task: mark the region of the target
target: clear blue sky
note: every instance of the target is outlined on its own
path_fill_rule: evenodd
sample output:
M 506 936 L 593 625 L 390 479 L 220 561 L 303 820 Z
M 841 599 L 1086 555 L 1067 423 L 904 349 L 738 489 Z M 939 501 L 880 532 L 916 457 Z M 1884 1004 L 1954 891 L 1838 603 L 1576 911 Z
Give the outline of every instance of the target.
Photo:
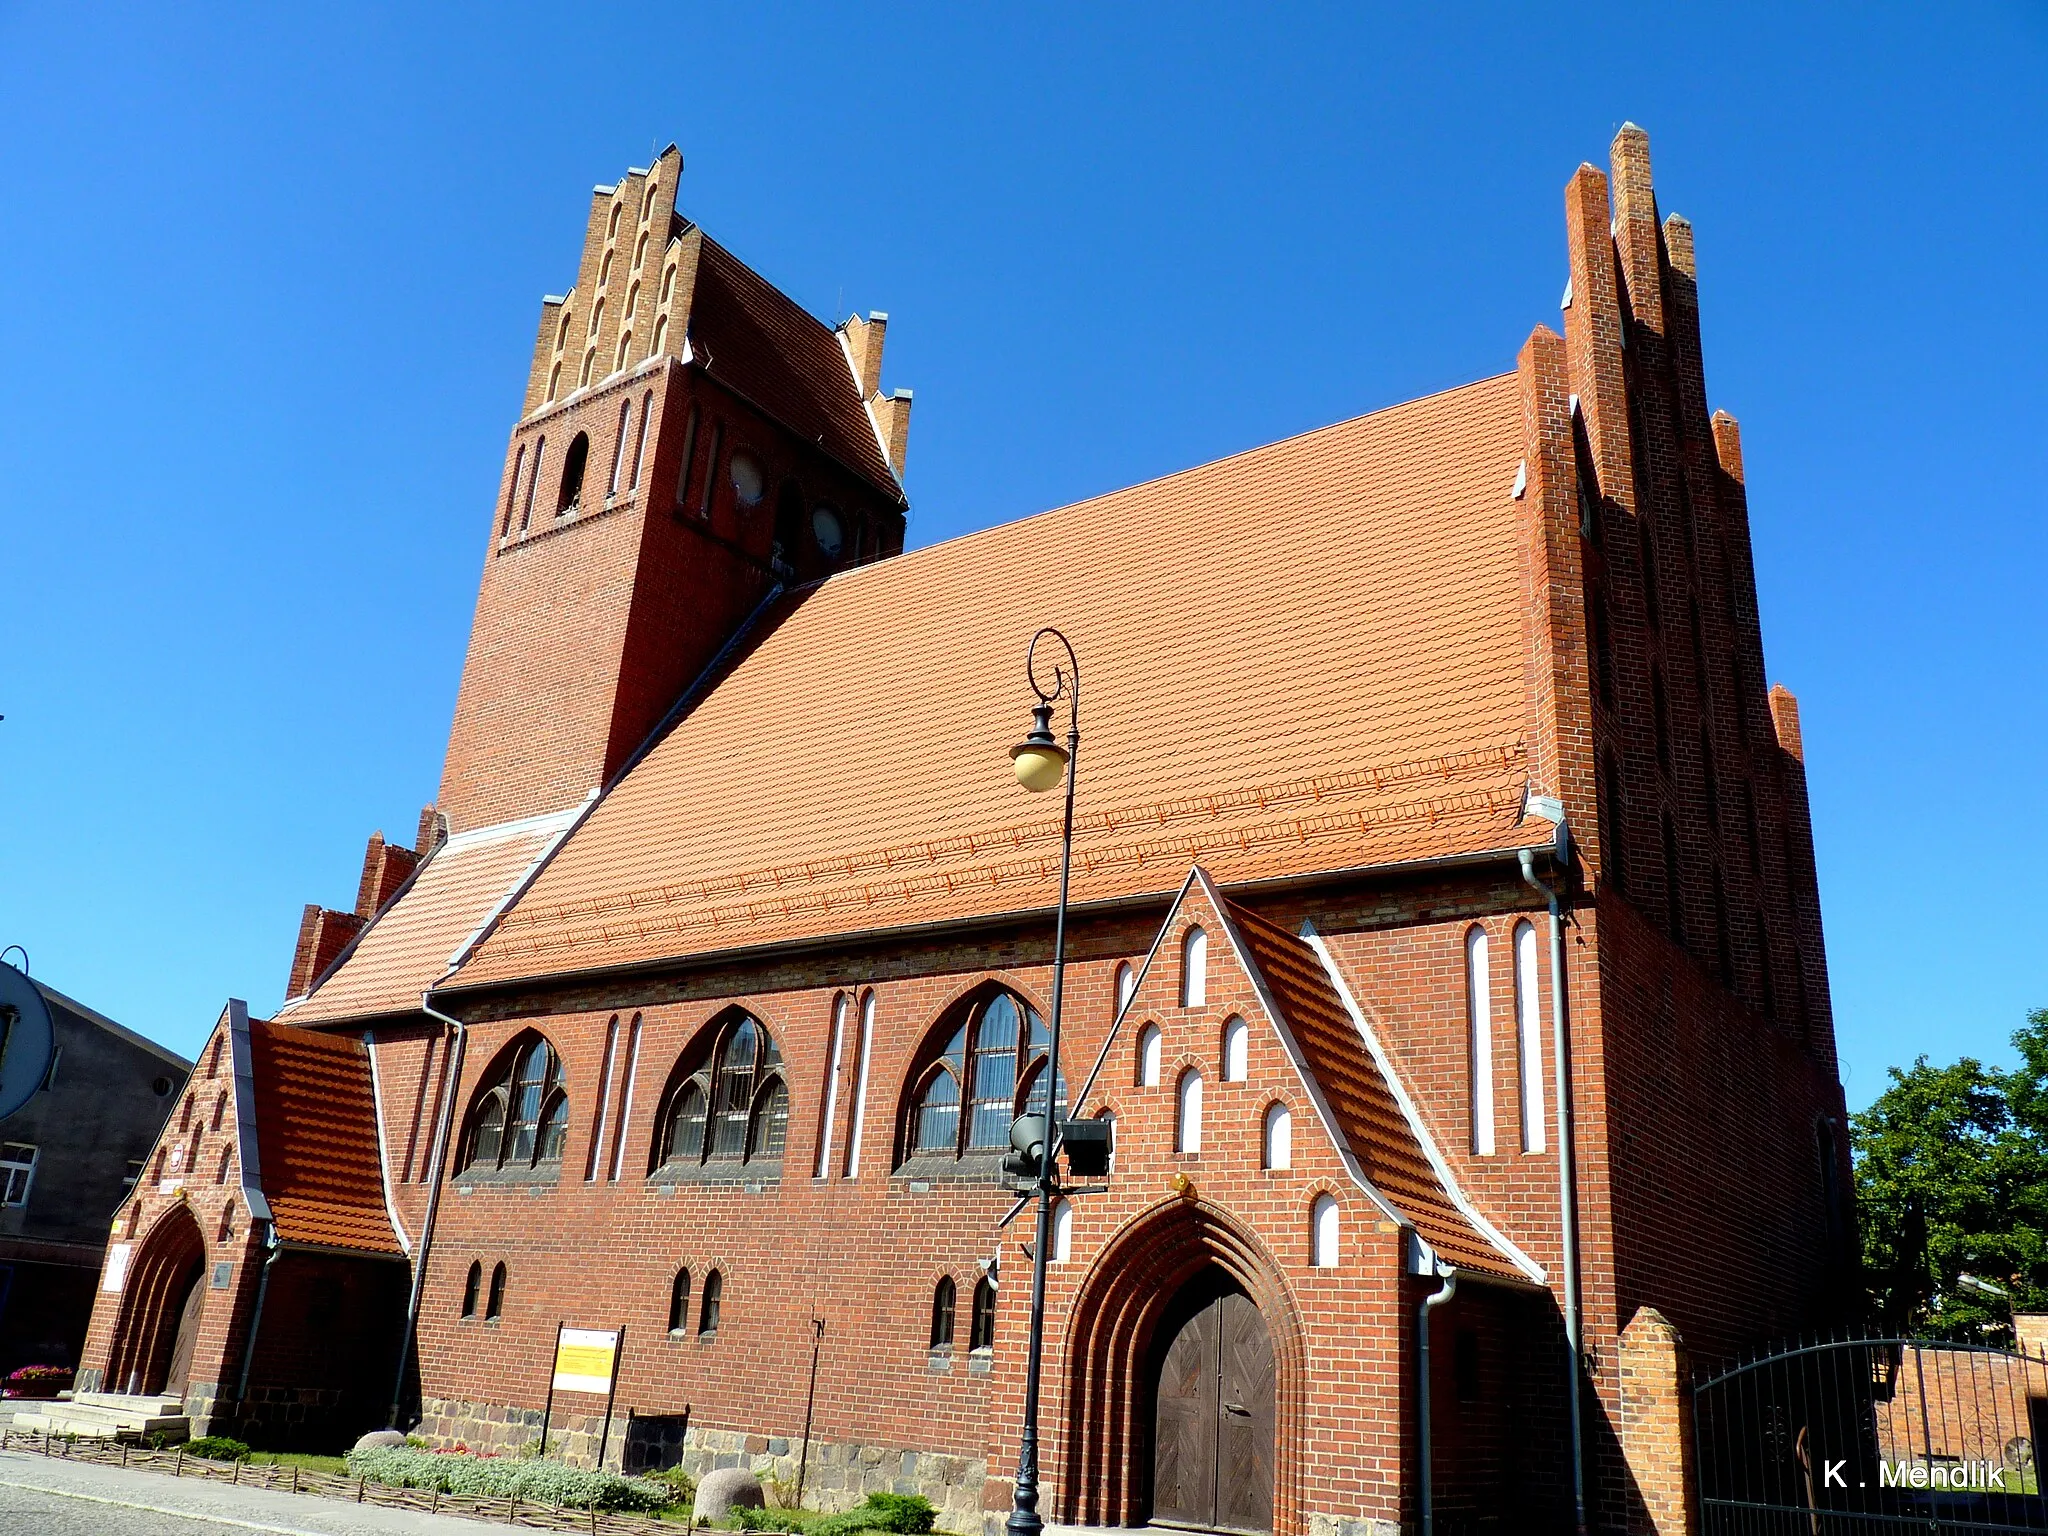
M 279 1002 L 302 902 L 348 906 L 370 829 L 406 840 L 436 785 L 504 443 L 521 396 L 541 294 L 572 282 L 590 187 L 680 141 L 687 211 L 816 312 L 890 310 L 888 384 L 914 387 L 912 540 L 927 543 L 1505 369 L 1533 324 L 1555 323 L 1565 275 L 1562 185 L 1629 118 L 1649 128 L 1661 201 L 1697 225 L 1710 398 L 1743 421 L 1769 672 L 1802 698 L 1836 1014 L 1852 1105 L 1919 1052 L 2007 1059 L 2006 1036 L 2048 996 L 2048 689 L 2042 676 L 2048 587 L 2048 12 L 2038 5 L 1851 8 L 1536 7 L 1438 24 L 1413 8 L 696 7 L 252 8 L 0 5 L 0 284 L 10 365 L 0 372 L 0 518 L 8 595 L 0 619 L 0 942 L 25 944 L 37 975 L 189 1054 L 232 992 L 264 1012 Z

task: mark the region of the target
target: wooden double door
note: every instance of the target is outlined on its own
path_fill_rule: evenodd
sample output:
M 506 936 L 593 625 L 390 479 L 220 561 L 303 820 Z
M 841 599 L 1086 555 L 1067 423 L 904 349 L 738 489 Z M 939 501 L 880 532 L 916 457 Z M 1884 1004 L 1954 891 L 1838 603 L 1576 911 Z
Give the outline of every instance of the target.
M 1228 1290 L 1203 1302 L 1199 1292 L 1178 1313 L 1183 1316 L 1161 1356 L 1156 1392 L 1152 1518 L 1156 1524 L 1265 1533 L 1272 1528 L 1275 1443 L 1275 1365 L 1270 1335 L 1258 1308 L 1240 1291 Z

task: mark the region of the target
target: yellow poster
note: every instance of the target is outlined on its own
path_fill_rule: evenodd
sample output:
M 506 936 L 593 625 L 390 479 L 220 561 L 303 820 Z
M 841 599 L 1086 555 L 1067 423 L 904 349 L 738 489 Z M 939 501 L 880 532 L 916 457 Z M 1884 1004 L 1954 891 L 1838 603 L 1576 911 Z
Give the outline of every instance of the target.
M 553 1385 L 556 1390 L 606 1395 L 610 1392 L 620 1331 L 564 1328 L 560 1333 L 554 1370 Z

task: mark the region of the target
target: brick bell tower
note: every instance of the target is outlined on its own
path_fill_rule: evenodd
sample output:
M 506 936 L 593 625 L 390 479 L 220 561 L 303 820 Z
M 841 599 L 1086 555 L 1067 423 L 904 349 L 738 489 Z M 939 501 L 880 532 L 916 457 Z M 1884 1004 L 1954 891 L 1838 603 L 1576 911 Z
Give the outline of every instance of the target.
M 545 297 L 520 421 L 513 428 L 489 529 L 483 572 L 438 801 L 452 833 L 574 806 L 614 773 L 771 592 L 901 551 L 907 502 L 901 485 L 911 392 L 879 390 L 886 315 L 824 325 L 715 242 L 675 207 L 683 156 L 672 144 L 653 165 L 593 191 L 577 282 L 566 295 Z

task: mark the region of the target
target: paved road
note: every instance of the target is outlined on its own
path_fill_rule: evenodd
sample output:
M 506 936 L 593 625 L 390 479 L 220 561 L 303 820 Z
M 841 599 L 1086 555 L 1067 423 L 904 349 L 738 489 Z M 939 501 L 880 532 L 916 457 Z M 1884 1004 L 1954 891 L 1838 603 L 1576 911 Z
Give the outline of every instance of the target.
M 101 1466 L 9 1451 L 0 1453 L 0 1536 L 230 1536 L 239 1531 L 273 1532 L 283 1536 L 476 1536 L 490 1528 L 472 1520 L 349 1503 L 306 1495 L 176 1479 L 162 1474 Z

